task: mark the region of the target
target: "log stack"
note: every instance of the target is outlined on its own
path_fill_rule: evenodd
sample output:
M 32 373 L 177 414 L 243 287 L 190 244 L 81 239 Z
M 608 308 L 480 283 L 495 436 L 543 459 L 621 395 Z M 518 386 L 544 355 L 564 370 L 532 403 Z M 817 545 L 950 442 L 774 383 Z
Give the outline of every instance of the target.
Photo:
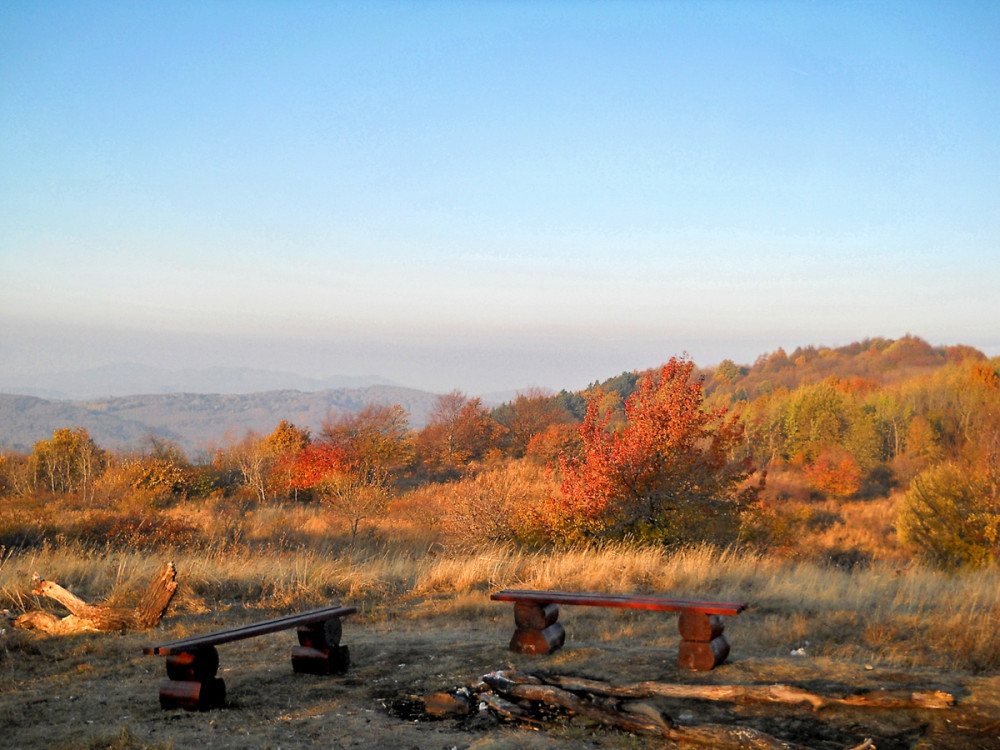
M 563 625 L 558 622 L 559 612 L 558 603 L 541 603 L 530 601 L 519 601 L 514 604 L 515 631 L 509 645 L 509 650 L 519 653 L 534 654 L 549 654 L 560 648 L 565 640 L 565 631 Z
M 722 617 L 693 611 L 681 612 L 678 622 L 679 631 L 682 639 L 679 645 L 678 663 L 679 667 L 695 671 L 708 671 L 723 663 L 729 655 L 730 647 L 724 635 L 724 625 Z

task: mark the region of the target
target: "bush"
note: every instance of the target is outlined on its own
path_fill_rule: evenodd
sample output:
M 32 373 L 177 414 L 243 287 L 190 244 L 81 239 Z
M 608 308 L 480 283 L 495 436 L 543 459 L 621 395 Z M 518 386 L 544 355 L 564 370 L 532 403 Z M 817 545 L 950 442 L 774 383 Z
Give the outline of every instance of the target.
M 444 521 L 444 528 L 452 545 L 461 549 L 471 549 L 486 543 L 500 544 L 529 542 L 537 532 L 539 510 L 554 487 L 529 463 L 510 463 L 480 471 L 476 476 L 447 485 L 443 491 L 448 493 L 447 512 Z
M 940 464 L 923 471 L 915 477 L 899 509 L 897 520 L 897 529 L 901 539 L 915 548 L 922 557 L 943 568 L 967 566 L 979 567 L 998 559 L 1000 551 L 1000 514 L 996 504 L 990 497 L 984 479 L 953 464 Z

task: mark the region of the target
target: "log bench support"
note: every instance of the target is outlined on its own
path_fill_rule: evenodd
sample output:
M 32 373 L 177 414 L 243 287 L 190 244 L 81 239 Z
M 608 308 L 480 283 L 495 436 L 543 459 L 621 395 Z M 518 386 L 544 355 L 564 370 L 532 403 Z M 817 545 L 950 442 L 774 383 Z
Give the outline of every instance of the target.
M 278 618 L 144 648 L 142 653 L 166 656 L 167 678 L 160 683 L 159 700 L 162 709 L 206 710 L 224 707 L 226 697 L 224 680 L 217 677 L 219 657 L 216 645 L 253 637 L 296 627 L 299 645 L 292 648 L 291 661 L 294 672 L 320 675 L 341 674 L 347 671 L 350 659 L 348 647 L 340 644 L 342 629 L 341 618 L 355 612 L 355 608 L 337 606 Z
M 559 604 L 601 606 L 617 608 L 680 612 L 678 626 L 681 637 L 678 656 L 679 668 L 696 671 L 707 671 L 723 663 L 729 655 L 730 647 L 724 633 L 723 615 L 736 615 L 747 607 L 746 603 L 681 600 L 656 597 L 609 594 L 591 594 L 551 591 L 508 590 L 491 594 L 491 600 L 514 602 L 515 631 L 508 646 L 512 652 L 530 654 L 549 654 L 560 648 L 565 642 L 565 629 L 559 621 Z
M 219 658 L 217 650 L 213 645 L 168 655 L 166 659 L 167 678 L 161 682 L 159 694 L 160 705 L 162 709 L 184 708 L 190 710 L 205 710 L 222 707 L 225 703 L 226 691 L 224 681 L 216 676 L 219 664 Z

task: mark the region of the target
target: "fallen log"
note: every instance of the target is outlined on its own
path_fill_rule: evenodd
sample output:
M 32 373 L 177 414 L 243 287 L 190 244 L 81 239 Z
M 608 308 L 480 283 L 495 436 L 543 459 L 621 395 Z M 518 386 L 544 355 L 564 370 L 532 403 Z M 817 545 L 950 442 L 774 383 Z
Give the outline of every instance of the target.
M 803 746 L 787 742 L 748 727 L 734 727 L 711 724 L 695 726 L 679 726 L 672 723 L 653 707 L 644 705 L 640 707 L 627 704 L 614 709 L 598 705 L 569 691 L 552 685 L 540 684 L 510 672 L 499 672 L 483 677 L 486 683 L 505 696 L 517 700 L 538 702 L 557 707 L 595 722 L 636 734 L 657 736 L 678 743 L 716 748 L 749 748 L 755 750 L 806 750 Z
M 93 605 L 86 602 L 56 583 L 42 579 L 35 573 L 33 577 L 32 593 L 38 596 L 45 596 L 60 604 L 71 613 L 61 618 L 49 612 L 37 610 L 22 614 L 14 621 L 15 627 L 38 630 L 51 635 L 62 635 L 85 632 L 107 632 L 150 629 L 160 621 L 176 590 L 176 571 L 172 562 L 167 562 L 145 592 L 138 605 L 132 609 L 101 604 Z
M 797 750 L 803 747 L 747 727 L 710 724 L 691 726 L 678 726 L 654 706 L 644 703 L 624 702 L 636 698 L 688 698 L 742 702 L 760 701 L 794 704 L 808 703 L 814 710 L 833 705 L 880 708 L 946 709 L 954 705 L 954 696 L 942 691 L 877 690 L 844 697 L 822 696 L 790 685 L 748 686 L 703 686 L 645 682 L 632 685 L 614 686 L 599 680 L 547 674 L 533 675 L 512 668 L 487 674 L 476 687 L 480 699 L 498 714 L 509 720 L 520 721 L 538 726 L 552 725 L 535 717 L 530 707 L 532 703 L 556 708 L 608 726 L 637 734 L 658 736 L 679 744 L 725 748 L 747 748 Z M 874 744 L 870 738 L 846 750 L 874 750 Z M 595 696 L 604 699 L 602 703 L 593 702 Z
M 539 678 L 544 682 L 569 690 L 613 697 L 634 698 L 662 697 L 667 698 L 683 698 L 744 703 L 762 702 L 795 704 L 809 703 L 814 711 L 833 705 L 843 705 L 856 707 L 945 709 L 954 705 L 954 696 L 941 691 L 877 690 L 845 697 L 822 696 L 793 686 L 779 684 L 769 685 L 694 685 L 647 682 L 621 686 L 614 686 L 602 681 L 556 675 L 546 676 Z

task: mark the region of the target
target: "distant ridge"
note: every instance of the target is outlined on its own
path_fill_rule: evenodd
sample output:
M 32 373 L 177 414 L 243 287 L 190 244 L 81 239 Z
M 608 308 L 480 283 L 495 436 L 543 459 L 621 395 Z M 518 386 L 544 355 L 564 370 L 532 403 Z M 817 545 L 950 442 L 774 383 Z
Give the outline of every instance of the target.
M 312 378 L 288 372 L 239 367 L 224 367 L 167 369 L 127 362 L 74 371 L 40 373 L 29 376 L 6 376 L 0 384 L 0 392 L 51 399 L 78 400 L 142 394 L 191 393 L 245 394 L 281 390 L 296 390 L 311 392 L 339 388 L 359 388 L 376 385 L 396 386 L 393 382 L 377 376 L 332 376 L 325 378 Z
M 190 454 L 245 435 L 248 430 L 268 434 L 283 419 L 317 433 L 328 414 L 357 412 L 369 404 L 399 404 L 410 414 L 410 428 L 420 430 L 440 395 L 383 382 L 364 385 L 316 388 L 321 384 L 341 380 L 352 382 L 381 379 L 376 377 L 312 379 L 291 374 L 244 368 L 214 368 L 199 370 L 162 370 L 129 364 L 127 378 L 115 367 L 84 371 L 95 379 L 103 379 L 103 391 L 113 391 L 127 382 L 139 388 L 143 378 L 153 378 L 162 385 L 160 391 L 73 399 L 58 399 L 10 389 L 0 381 L 0 449 L 29 450 L 34 442 L 51 436 L 54 429 L 83 426 L 102 447 L 113 449 L 135 448 L 150 434 L 173 439 Z M 810 346 L 797 348 L 790 355 L 782 348 L 757 358 L 753 365 L 736 365 L 731 359 L 700 371 L 706 378 L 706 394 L 726 394 L 732 400 L 752 400 L 779 387 L 790 389 L 831 378 L 860 378 L 883 384 L 931 371 L 950 363 L 987 360 L 986 354 L 968 345 L 934 346 L 909 333 L 899 339 L 871 338 L 834 348 Z M 592 385 L 626 395 L 640 373 L 635 370 Z M 483 395 L 483 402 L 488 408 L 514 399 L 518 391 Z M 220 391 L 182 389 L 195 378 L 199 388 L 213 381 Z M 58 375 L 35 381 L 33 391 L 58 382 Z M 244 392 L 254 384 L 280 382 L 283 386 Z M 306 387 L 290 387 L 292 381 Z
M 83 426 L 101 447 L 112 449 L 136 448 L 150 434 L 174 440 L 190 455 L 230 439 L 243 437 L 249 429 L 266 435 L 284 418 L 315 433 L 319 431 L 325 418 L 331 414 L 356 412 L 371 404 L 399 404 L 410 413 L 410 426 L 417 430 L 425 426 L 427 415 L 439 396 L 432 393 L 391 385 L 374 385 L 358 388 L 339 388 L 316 391 L 282 390 L 243 394 L 210 394 L 194 393 L 148 394 L 75 401 L 44 399 L 30 395 L 0 394 L 0 449 L 30 450 L 33 442 L 50 437 L 55 429 Z

